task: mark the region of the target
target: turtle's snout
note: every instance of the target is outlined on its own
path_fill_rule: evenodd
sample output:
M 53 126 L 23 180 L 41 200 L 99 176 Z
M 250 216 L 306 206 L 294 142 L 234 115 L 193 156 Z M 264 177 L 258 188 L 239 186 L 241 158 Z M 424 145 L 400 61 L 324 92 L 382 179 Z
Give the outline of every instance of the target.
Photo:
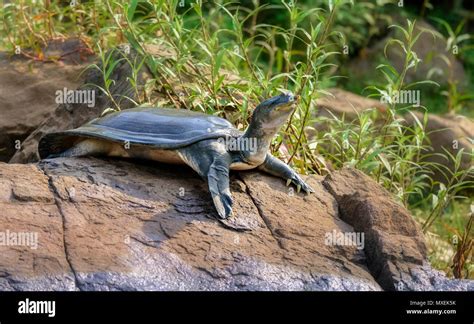
M 294 94 L 290 92 L 282 95 L 280 100 L 276 106 L 277 110 L 284 111 L 292 111 L 295 107 L 298 100 L 298 96 Z
M 293 103 L 293 102 L 297 102 L 299 98 L 298 95 L 295 95 L 291 93 L 289 93 L 288 92 L 287 97 L 288 102 Z

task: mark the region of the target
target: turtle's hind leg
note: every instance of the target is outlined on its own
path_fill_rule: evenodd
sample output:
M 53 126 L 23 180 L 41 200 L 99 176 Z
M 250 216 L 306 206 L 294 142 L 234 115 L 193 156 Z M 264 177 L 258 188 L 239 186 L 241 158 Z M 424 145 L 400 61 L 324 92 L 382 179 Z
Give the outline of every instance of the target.
M 46 158 L 69 157 L 95 156 L 106 153 L 106 148 L 104 144 L 96 140 L 90 139 L 85 139 L 75 144 L 70 148 L 62 152 L 55 154 L 51 154 Z

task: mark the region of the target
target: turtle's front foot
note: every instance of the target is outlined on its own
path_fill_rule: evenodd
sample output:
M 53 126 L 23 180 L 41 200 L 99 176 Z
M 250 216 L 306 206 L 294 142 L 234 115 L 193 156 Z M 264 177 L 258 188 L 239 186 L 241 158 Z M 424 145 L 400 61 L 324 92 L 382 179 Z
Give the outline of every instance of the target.
M 230 160 L 225 156 L 221 156 L 215 158 L 214 162 L 210 166 L 207 177 L 208 177 L 208 184 L 211 195 L 216 209 L 220 218 L 225 219 L 232 215 L 232 205 L 233 203 L 229 186 L 229 168 Z
M 287 179 L 287 181 L 286 185 L 288 186 L 292 183 L 296 186 L 298 194 L 301 190 L 301 189 L 305 192 L 309 194 L 315 192 L 314 189 L 305 182 L 296 172 L 292 172 L 291 177 Z
M 297 192 L 301 192 L 301 189 L 307 193 L 315 192 L 295 171 L 286 164 L 278 159 L 274 157 L 270 154 L 267 154 L 266 158 L 263 164 L 258 168 L 268 173 L 279 177 L 287 180 L 287 187 L 292 183 L 296 186 Z
M 233 202 L 231 197 L 230 194 L 225 193 L 221 193 L 216 195 L 215 196 L 214 194 L 212 198 L 217 211 L 219 216 L 221 219 L 225 219 L 231 216 L 232 214 L 232 206 Z

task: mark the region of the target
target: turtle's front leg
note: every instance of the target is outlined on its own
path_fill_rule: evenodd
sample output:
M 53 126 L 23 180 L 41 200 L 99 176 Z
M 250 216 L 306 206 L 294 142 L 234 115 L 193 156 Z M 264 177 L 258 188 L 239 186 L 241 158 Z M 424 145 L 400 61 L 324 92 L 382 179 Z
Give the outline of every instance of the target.
M 229 168 L 231 161 L 230 156 L 228 154 L 221 156 L 215 156 L 213 161 L 209 168 L 208 174 L 207 176 L 209 189 L 216 209 L 220 217 L 224 219 L 228 217 L 232 214 L 232 203 L 233 205 L 229 184 Z
M 223 219 L 228 218 L 232 213 L 232 205 L 233 203 L 230 190 L 229 181 L 229 170 L 232 159 L 228 152 L 217 145 L 209 145 L 206 140 L 187 148 L 181 149 L 180 153 L 185 163 L 192 167 L 201 177 L 207 180 L 210 193 L 219 217 Z
M 293 183 L 297 188 L 298 193 L 302 188 L 307 194 L 315 191 L 292 169 L 286 164 L 277 158 L 271 155 L 272 154 L 267 154 L 264 162 L 257 168 L 270 174 L 287 180 L 287 185 Z

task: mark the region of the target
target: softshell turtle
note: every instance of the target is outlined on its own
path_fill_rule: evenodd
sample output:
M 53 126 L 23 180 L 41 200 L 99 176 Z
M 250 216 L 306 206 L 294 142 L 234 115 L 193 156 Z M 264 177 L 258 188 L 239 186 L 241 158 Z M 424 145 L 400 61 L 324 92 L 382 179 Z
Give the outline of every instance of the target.
M 229 170 L 246 170 L 255 168 L 287 180 L 287 186 L 291 183 L 308 193 L 313 192 L 312 188 L 303 181 L 298 174 L 287 165 L 269 153 L 269 147 L 272 139 L 295 108 L 296 98 L 290 92 L 266 100 L 259 104 L 254 111 L 248 129 L 243 133 L 239 131 L 227 120 L 213 116 L 186 110 L 159 108 L 135 108 L 112 113 L 93 120 L 79 128 L 47 134 L 40 140 L 38 150 L 41 158 L 90 156 L 105 156 L 148 159 L 168 163 L 187 164 L 208 182 L 209 189 L 218 214 L 222 218 L 227 218 L 232 212 L 232 201 L 229 185 Z

